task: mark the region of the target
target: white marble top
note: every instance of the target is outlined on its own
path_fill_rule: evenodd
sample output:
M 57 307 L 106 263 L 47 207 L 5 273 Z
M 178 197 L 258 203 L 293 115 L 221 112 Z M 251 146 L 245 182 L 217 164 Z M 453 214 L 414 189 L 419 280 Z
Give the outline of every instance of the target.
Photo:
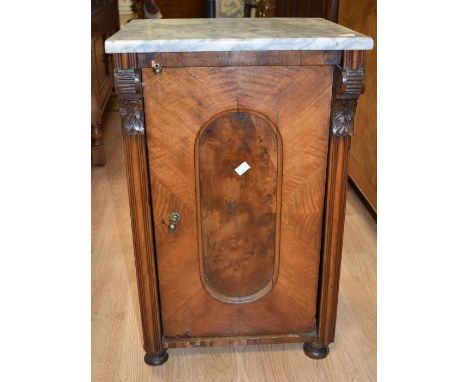
M 204 19 L 155 19 L 133 20 L 105 42 L 105 53 L 183 52 L 218 51 L 247 51 L 290 50 L 368 50 L 373 48 L 373 39 L 327 20 L 316 18 L 208 18 Z

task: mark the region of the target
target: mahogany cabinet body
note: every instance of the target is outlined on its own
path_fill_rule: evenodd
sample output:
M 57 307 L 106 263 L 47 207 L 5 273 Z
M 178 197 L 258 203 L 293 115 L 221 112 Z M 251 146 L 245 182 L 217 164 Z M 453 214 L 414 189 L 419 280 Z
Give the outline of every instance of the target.
M 354 114 L 364 75 L 362 51 L 264 51 L 260 52 L 210 52 L 115 54 L 115 85 L 119 98 L 144 342 L 147 364 L 158 365 L 167 361 L 167 348 L 240 344 L 303 342 L 305 354 L 313 358 L 324 358 L 328 353 L 328 346 L 334 339 L 344 220 L 348 158 Z M 159 63 L 163 69 L 154 70 L 154 63 Z

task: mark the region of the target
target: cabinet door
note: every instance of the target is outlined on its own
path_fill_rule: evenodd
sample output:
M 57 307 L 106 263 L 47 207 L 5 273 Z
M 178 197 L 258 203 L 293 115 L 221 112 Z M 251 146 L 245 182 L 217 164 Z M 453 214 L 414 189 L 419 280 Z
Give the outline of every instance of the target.
M 205 337 L 311 333 L 314 325 L 318 277 L 331 93 L 331 66 L 286 67 L 224 67 L 164 68 L 160 75 L 155 75 L 151 69 L 144 69 L 144 94 L 149 162 L 163 326 L 166 338 L 184 337 L 188 338 Z M 180 213 L 181 220 L 170 230 L 170 213 Z

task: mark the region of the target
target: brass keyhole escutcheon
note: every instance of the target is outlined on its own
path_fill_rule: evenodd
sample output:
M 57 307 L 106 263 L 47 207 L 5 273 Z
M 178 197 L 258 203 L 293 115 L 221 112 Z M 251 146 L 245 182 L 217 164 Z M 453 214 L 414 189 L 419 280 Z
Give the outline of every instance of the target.
M 180 213 L 176 212 L 172 212 L 169 216 L 169 222 L 168 228 L 170 232 L 174 232 L 176 230 L 177 226 L 177 224 L 181 221 L 181 217 Z
M 157 75 L 161 74 L 163 69 L 163 65 L 158 62 L 159 63 L 155 63 L 153 60 L 152 63 L 152 67 L 155 74 Z

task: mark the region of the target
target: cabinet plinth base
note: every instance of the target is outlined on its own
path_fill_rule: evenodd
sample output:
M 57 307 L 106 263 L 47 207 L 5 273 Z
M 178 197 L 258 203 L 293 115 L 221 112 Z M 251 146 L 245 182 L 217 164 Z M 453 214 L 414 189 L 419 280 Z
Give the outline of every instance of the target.
M 168 359 L 168 354 L 166 350 L 165 350 L 155 353 L 146 353 L 144 357 L 144 359 L 145 363 L 151 366 L 159 366 L 165 363 Z
M 323 359 L 327 357 L 329 353 L 329 347 L 327 346 L 320 347 L 312 345 L 311 343 L 304 343 L 303 348 L 304 352 L 309 358 L 316 359 Z

